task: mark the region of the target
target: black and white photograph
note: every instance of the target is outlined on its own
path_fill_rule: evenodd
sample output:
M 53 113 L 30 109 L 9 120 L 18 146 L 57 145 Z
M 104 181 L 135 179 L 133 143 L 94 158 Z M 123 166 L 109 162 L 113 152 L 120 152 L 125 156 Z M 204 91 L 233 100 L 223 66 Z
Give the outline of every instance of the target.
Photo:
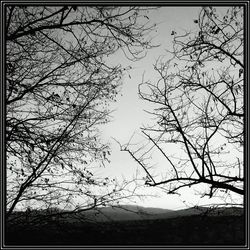
M 54 248 L 58 249 L 111 248 L 214 248 L 249 248 L 248 181 L 248 93 L 249 39 L 249 1 L 194 1 L 133 2 L 85 1 L 7 1 L 1 1 L 1 209 L 1 249 L 31 249 Z

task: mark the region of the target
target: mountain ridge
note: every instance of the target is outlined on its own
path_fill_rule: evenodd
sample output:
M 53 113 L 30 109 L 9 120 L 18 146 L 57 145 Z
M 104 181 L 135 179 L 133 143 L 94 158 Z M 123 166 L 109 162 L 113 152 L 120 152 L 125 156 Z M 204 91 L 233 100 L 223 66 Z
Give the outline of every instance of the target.
M 232 216 L 243 215 L 245 209 L 237 207 L 226 207 L 210 208 L 199 206 L 178 210 L 173 210 L 160 208 L 148 207 L 144 207 L 136 205 L 118 205 L 120 206 L 101 207 L 93 209 L 87 211 L 83 211 L 76 214 L 67 214 L 62 216 L 63 220 L 73 223 L 77 222 L 79 219 L 87 221 L 97 222 L 122 221 L 132 221 L 153 220 L 174 218 L 178 217 L 197 216 Z M 30 217 L 39 216 L 54 214 L 58 214 L 60 217 L 60 210 L 51 208 L 49 211 L 43 210 L 31 210 Z M 26 212 L 16 212 L 18 216 L 18 214 L 25 217 Z
M 126 206 L 99 208 L 95 210 L 86 211 L 81 213 L 85 218 L 96 221 L 114 221 L 137 220 L 144 220 L 165 219 L 179 217 L 198 215 L 219 216 L 243 215 L 243 209 L 236 207 L 213 208 L 199 207 L 198 206 L 190 208 L 178 210 L 173 210 L 157 208 L 146 207 L 136 206 L 130 206 L 124 205 Z

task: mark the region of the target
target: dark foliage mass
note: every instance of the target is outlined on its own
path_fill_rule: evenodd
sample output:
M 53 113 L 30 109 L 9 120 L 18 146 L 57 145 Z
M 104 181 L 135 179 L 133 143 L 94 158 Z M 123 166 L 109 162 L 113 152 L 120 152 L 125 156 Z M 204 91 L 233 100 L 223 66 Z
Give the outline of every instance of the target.
M 15 244 L 20 245 L 79 245 L 83 246 L 90 245 L 244 245 L 245 238 L 244 229 L 244 216 L 187 216 L 167 219 L 137 221 L 121 221 L 101 223 L 50 223 L 46 225 L 35 228 L 31 227 L 22 228 L 21 226 L 7 229 L 7 236 L 6 241 L 7 245 L 11 245 Z
M 8 224 L 6 234 L 6 241 L 7 245 L 17 244 L 18 245 L 44 245 L 49 244 L 54 245 L 58 244 L 67 245 L 162 245 L 181 245 L 212 244 L 210 245 L 240 244 L 244 244 L 244 212 L 242 208 L 233 207 L 229 208 L 221 207 L 195 207 L 176 211 L 172 210 L 151 208 L 147 208 L 136 206 L 121 206 L 116 208 L 108 207 L 89 211 L 85 211 L 77 218 L 68 214 L 64 216 L 54 217 L 41 217 L 42 220 L 38 223 L 32 220 L 38 217 L 33 215 L 38 211 L 32 211 L 28 218 L 24 212 L 17 212 L 20 222 L 17 224 Z

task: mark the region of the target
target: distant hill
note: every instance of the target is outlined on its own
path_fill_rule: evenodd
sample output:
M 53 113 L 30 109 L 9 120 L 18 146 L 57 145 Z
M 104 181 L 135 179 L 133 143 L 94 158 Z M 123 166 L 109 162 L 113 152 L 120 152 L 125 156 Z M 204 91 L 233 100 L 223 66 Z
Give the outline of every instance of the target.
M 98 222 L 134 221 L 167 219 L 171 218 L 191 216 L 197 215 L 220 216 L 236 216 L 243 215 L 243 208 L 233 207 L 225 208 L 225 207 L 210 209 L 212 208 L 200 207 L 196 206 L 191 208 L 179 210 L 173 210 L 158 208 L 146 207 L 131 205 L 121 205 L 118 207 L 103 207 L 90 210 L 79 213 L 75 215 L 67 215 L 62 217 L 58 217 L 60 221 L 64 221 L 68 223 L 77 223 L 81 221 Z M 32 218 L 39 216 L 41 219 L 48 214 L 45 210 L 32 210 L 29 216 L 31 221 Z M 24 212 L 18 212 L 12 216 L 15 217 L 19 217 L 21 221 L 26 220 L 26 216 Z M 55 209 L 48 212 L 55 213 L 60 213 L 60 210 Z
M 123 206 L 115 207 L 107 207 L 99 208 L 91 210 L 84 212 L 81 213 L 81 215 L 85 216 L 87 219 L 95 221 L 117 221 L 138 220 L 143 220 L 161 218 L 165 218 L 168 213 L 172 212 L 172 210 L 158 208 L 154 208 L 129 205 L 121 205 Z M 163 217 L 160 216 L 163 215 Z
M 238 207 L 224 208 L 214 208 L 214 209 L 203 207 L 196 207 L 180 210 L 173 210 L 157 208 L 146 207 L 126 205 L 116 207 L 108 207 L 100 208 L 83 212 L 80 214 L 88 220 L 93 221 L 119 221 L 142 220 L 146 220 L 165 219 L 179 217 L 197 215 L 220 216 L 234 216 L 243 214 L 243 209 Z

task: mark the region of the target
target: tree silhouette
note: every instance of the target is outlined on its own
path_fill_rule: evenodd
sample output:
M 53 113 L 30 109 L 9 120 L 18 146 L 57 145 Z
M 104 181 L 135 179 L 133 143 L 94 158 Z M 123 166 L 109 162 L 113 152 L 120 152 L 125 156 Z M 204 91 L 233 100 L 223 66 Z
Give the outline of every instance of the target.
M 34 209 L 49 209 L 55 207 L 65 210 L 82 211 L 105 203 L 114 201 L 122 190 L 114 180 L 95 176 L 93 169 L 107 161 L 110 154 L 109 146 L 100 140 L 98 126 L 108 122 L 110 113 L 108 105 L 111 101 L 115 101 L 121 82 L 122 75 L 130 68 L 124 68 L 118 63 L 108 63 L 108 59 L 121 49 L 125 56 L 131 60 L 138 60 L 145 55 L 145 50 L 152 47 L 150 40 L 146 37 L 153 27 L 144 21 L 147 8 L 132 7 L 88 6 L 18 6 L 10 4 L 5 6 L 6 72 L 6 126 L 7 178 L 7 218 L 18 208 L 25 208 L 27 203 Z
M 243 152 L 244 103 L 243 98 L 244 65 L 243 56 L 243 7 L 218 8 L 210 7 L 202 7 L 199 16 L 193 23 L 198 26 L 195 31 L 178 34 L 174 30 L 171 34 L 173 38 L 173 50 L 168 52 L 172 55 L 171 59 L 159 58 L 154 66 L 158 79 L 153 82 L 145 81 L 139 85 L 139 96 L 147 102 L 151 103 L 154 107 L 153 111 L 149 111 L 157 122 L 152 125 L 142 127 L 142 132 L 149 144 L 136 149 L 130 145 L 123 146 L 122 150 L 126 151 L 143 167 L 147 175 L 146 184 L 150 186 L 159 186 L 166 189 L 169 194 L 175 194 L 187 187 L 195 186 L 199 184 L 201 196 L 207 195 L 211 197 L 221 196 L 228 202 L 233 193 L 240 196 L 244 195 Z M 152 168 L 151 158 L 155 155 L 161 159 L 159 164 L 165 167 L 163 177 L 157 176 L 157 170 Z

